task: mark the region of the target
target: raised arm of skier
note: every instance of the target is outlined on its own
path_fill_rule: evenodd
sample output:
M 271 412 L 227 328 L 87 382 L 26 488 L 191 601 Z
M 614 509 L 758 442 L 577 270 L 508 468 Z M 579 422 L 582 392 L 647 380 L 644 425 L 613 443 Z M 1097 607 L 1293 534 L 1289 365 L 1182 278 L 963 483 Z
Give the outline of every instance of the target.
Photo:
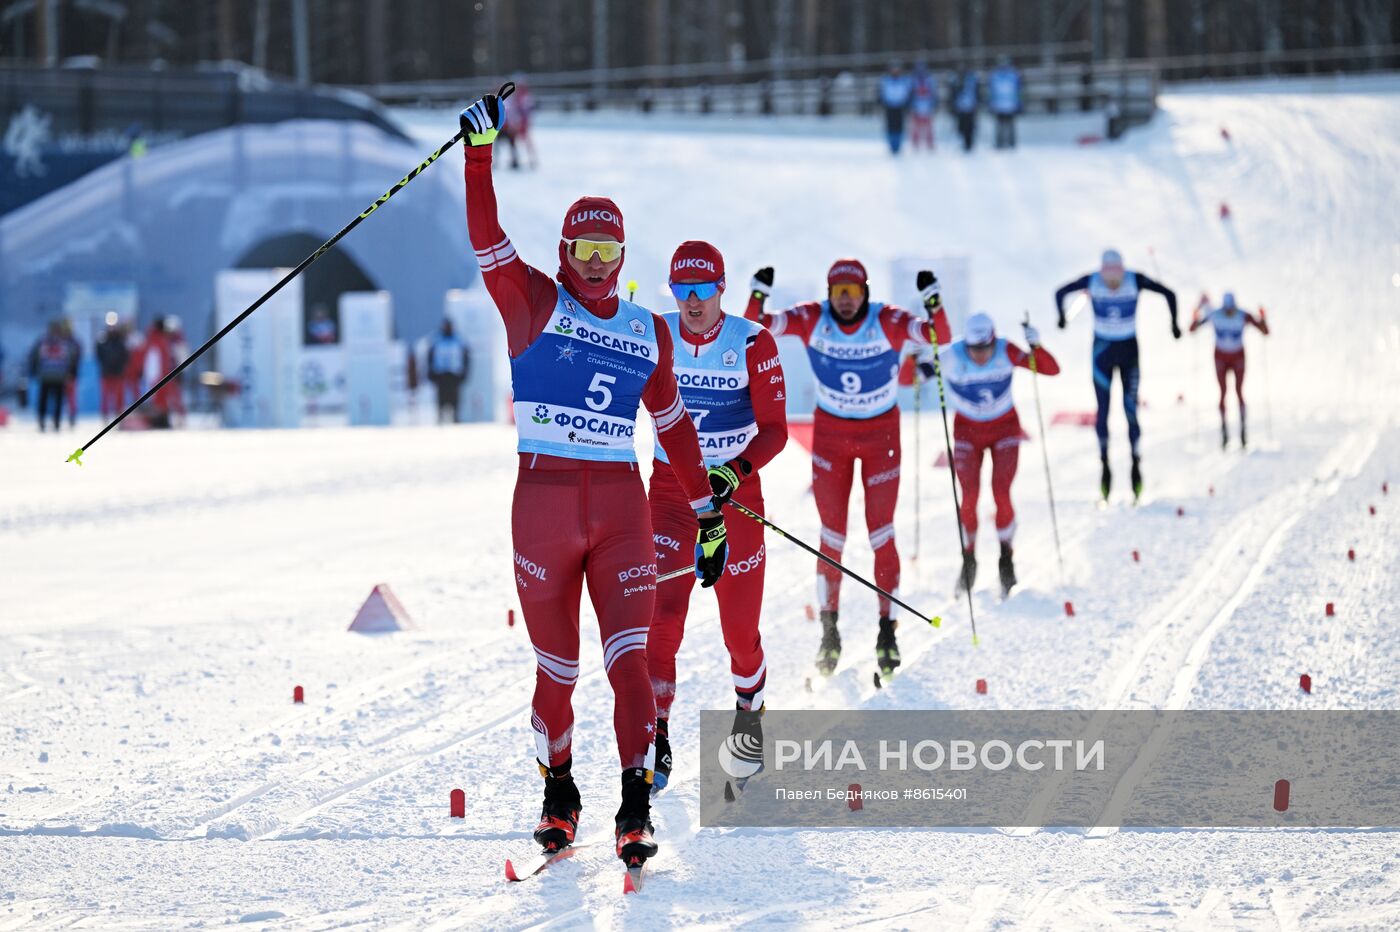
M 796 336 L 805 343 L 809 340 L 820 316 L 821 305 L 816 302 L 803 303 L 788 309 L 770 313 L 763 310 L 765 302 L 770 295 L 774 278 L 773 267 L 764 267 L 756 272 L 751 281 L 750 295 L 745 311 L 746 319 L 760 323 L 774 337 L 785 335 Z
M 525 350 L 543 330 L 553 311 L 557 297 L 556 282 L 549 275 L 523 262 L 500 224 L 492 175 L 492 145 L 470 141 L 474 137 L 495 136 L 494 128 L 483 135 L 473 132 L 464 115 L 461 125 L 471 144 L 465 147 L 466 210 L 469 236 L 482 272 L 483 282 L 497 307 L 506 328 L 508 352 L 513 358 Z M 499 108 L 500 104 L 492 97 L 482 99 Z

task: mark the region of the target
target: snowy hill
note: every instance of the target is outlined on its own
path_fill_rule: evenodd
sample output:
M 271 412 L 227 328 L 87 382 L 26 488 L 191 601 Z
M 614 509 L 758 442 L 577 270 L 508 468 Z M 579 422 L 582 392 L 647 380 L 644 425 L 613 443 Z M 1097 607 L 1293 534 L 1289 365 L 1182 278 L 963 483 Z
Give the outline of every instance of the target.
M 712 597 L 694 596 L 672 729 L 678 771 L 654 811 L 662 850 L 643 895 L 624 899 L 607 847 L 590 849 L 524 887 L 501 882 L 502 859 L 526 849 L 539 804 L 528 711 L 535 662 L 522 626 L 505 621 L 516 600 L 507 562 L 513 435 L 506 426 L 107 436 L 79 470 L 61 465 L 76 440 L 37 434 L 28 420 L 0 429 L 0 558 L 8 608 L 0 624 L 0 925 L 170 927 L 248 920 L 290 928 L 803 924 L 892 928 L 1393 926 L 1400 918 L 1400 860 L 1392 831 L 946 831 L 698 830 L 697 712 L 733 701 Z M 878 139 L 611 131 L 540 127 L 541 172 L 497 172 L 503 223 L 524 258 L 548 269 L 563 209 L 582 192 L 613 195 L 628 218 L 628 276 L 655 295 L 676 242 L 708 237 L 723 249 L 737 292 L 754 266 L 775 265 L 783 297 L 816 295 L 831 259 L 853 253 L 872 268 L 876 295 L 902 287 L 887 270 L 900 257 L 966 255 L 975 299 L 1008 332 L 1028 308 L 1067 371 L 1040 383 L 1047 415 L 1092 409 L 1087 314 L 1053 329 L 1053 288 L 1091 269 L 1104 246 L 1178 290 L 1184 323 L 1199 291 L 1233 290 L 1246 307 L 1267 306 L 1274 337 L 1249 337 L 1253 451 L 1219 451 L 1207 334 L 1172 343 L 1161 303 L 1142 306 L 1145 505 L 1094 508 L 1098 461 L 1091 429 L 1059 425 L 1024 448 L 1016 487 L 1022 590 L 1001 605 L 987 587 L 994 544 L 984 523 L 977 650 L 951 586 L 958 563 L 946 472 L 933 468 L 943 429 L 927 410 L 919 430 L 921 528 L 913 525 L 915 419 L 906 413 L 900 514 L 904 598 L 944 617 L 942 629 L 902 627 L 906 672 L 881 692 L 870 683 L 876 620 L 873 596 L 846 587 L 843 665 L 820 694 L 805 692 L 820 632 L 803 610 L 813 595 L 812 559 L 770 538 L 764 626 L 771 708 L 1395 708 L 1400 549 L 1400 81 L 1168 95 L 1157 123 L 1118 145 L 890 160 Z M 608 826 L 617 795 L 609 693 L 592 618 L 585 607 L 575 770 L 584 794 L 583 836 Z M 794 444 L 764 472 L 771 517 L 806 540 L 818 536 L 806 453 Z M 419 630 L 366 638 L 344 630 L 375 582 L 391 584 Z M 1040 463 L 1042 443 L 1051 453 L 1067 578 L 1058 578 Z M 868 570 L 871 554 L 854 518 L 847 561 Z M 450 115 L 417 128 L 427 147 L 455 129 Z M 1037 435 L 1029 376 L 1017 388 L 1023 423 Z M 466 819 L 447 818 L 451 788 L 467 790 Z M 1114 412 L 1115 464 L 1127 467 L 1121 417 Z

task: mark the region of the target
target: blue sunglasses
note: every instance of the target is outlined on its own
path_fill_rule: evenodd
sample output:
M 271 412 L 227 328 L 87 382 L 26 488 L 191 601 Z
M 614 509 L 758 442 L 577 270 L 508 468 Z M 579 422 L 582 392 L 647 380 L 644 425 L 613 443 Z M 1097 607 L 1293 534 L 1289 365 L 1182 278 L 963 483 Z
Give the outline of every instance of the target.
M 713 282 L 693 283 L 671 283 L 669 287 L 674 296 L 679 300 L 687 300 L 692 293 L 700 300 L 706 300 L 712 297 L 718 292 L 723 280 Z

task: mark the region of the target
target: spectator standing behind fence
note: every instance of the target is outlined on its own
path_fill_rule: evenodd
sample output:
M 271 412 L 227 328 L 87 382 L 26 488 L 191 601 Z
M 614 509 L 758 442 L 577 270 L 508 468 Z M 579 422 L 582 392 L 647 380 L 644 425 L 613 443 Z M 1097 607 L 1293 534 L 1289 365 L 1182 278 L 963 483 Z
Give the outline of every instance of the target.
M 518 152 L 520 145 L 524 147 L 532 170 L 538 168 L 538 158 L 530 133 L 530 127 L 534 106 L 533 97 L 526 82 L 525 76 L 518 73 L 511 78 L 517 87 L 504 111 L 504 123 L 498 136 L 510 146 L 510 168 L 517 171 L 521 167 Z
M 880 80 L 879 89 L 879 100 L 884 110 L 888 143 L 892 154 L 897 156 L 903 142 L 906 113 L 908 112 L 913 92 L 913 81 L 909 75 L 904 72 L 901 64 L 897 61 L 891 63 L 887 72 Z
M 97 341 L 95 350 L 100 372 L 100 415 L 106 420 L 120 413 L 125 407 L 126 375 L 131 356 L 127 343 L 127 335 L 116 314 L 109 313 L 106 320 L 107 326 Z
M 144 342 L 133 359 L 133 364 L 139 375 L 138 395 L 158 383 L 174 366 L 175 362 L 171 336 L 164 317 L 156 316 L 147 331 Z M 172 426 L 170 416 L 173 400 L 177 400 L 178 385 L 172 380 L 154 394 L 144 407 L 143 411 L 149 427 L 155 429 L 167 429 Z
M 64 333 L 63 322 L 55 320 L 50 323 L 44 336 L 37 341 L 31 350 L 28 369 L 31 380 L 37 384 L 37 411 L 40 430 L 45 430 L 46 414 L 52 409 L 52 421 L 55 432 L 60 429 L 64 402 L 65 388 L 75 365 L 73 345 Z
M 989 108 L 996 118 L 996 149 L 1015 148 L 1015 117 L 1023 111 L 1023 89 L 1021 72 L 1003 56 L 988 77 Z
M 165 330 L 170 351 L 169 366 L 173 368 L 182 364 L 189 354 L 189 346 L 183 331 L 182 320 L 178 315 L 170 314 L 165 319 Z M 184 398 L 184 380 L 189 373 L 183 373 L 168 384 L 167 406 L 170 414 L 180 416 L 182 426 L 187 417 L 187 410 Z
M 958 131 L 962 139 L 964 152 L 971 152 L 975 141 L 977 112 L 980 100 L 980 77 L 974 69 L 967 68 L 954 78 L 952 107 L 956 118 Z
M 77 386 L 78 370 L 81 359 L 82 351 L 81 345 L 75 335 L 72 321 L 65 318 L 61 322 L 63 336 L 70 349 L 70 371 L 64 387 L 64 398 L 71 428 L 76 426 L 77 402 Z
M 438 422 L 456 423 L 459 418 L 459 404 L 461 387 L 467 376 L 469 362 L 467 349 L 455 333 L 451 320 L 444 319 L 437 337 L 433 339 L 429 349 L 429 378 L 436 388 L 438 415 Z
M 933 121 L 938 105 L 938 85 L 925 63 L 920 62 L 916 65 L 913 76 L 910 110 L 910 148 L 926 148 L 932 151 L 935 147 Z

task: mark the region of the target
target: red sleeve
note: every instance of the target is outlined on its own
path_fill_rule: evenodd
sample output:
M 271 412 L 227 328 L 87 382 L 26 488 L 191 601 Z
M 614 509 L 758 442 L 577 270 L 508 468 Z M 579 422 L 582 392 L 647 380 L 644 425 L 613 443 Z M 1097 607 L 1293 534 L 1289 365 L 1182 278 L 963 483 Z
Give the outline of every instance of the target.
M 769 462 L 785 447 L 788 434 L 786 411 L 785 382 L 775 338 L 767 330 L 759 332 L 748 346 L 746 355 L 749 380 L 749 391 L 758 431 L 741 456 L 757 470 Z
M 557 287 L 549 276 L 523 262 L 518 256 L 511 242 L 500 226 L 492 176 L 491 146 L 467 146 L 464 172 L 466 189 L 466 211 L 469 236 L 482 272 L 484 284 L 496 305 L 506 327 L 508 350 L 511 356 L 519 355 L 543 330 L 557 301 Z
M 951 335 L 943 308 L 935 312 L 932 323 L 902 308 L 892 305 L 885 305 L 881 310 L 881 324 L 887 338 L 896 350 L 901 349 L 905 342 L 912 342 L 918 345 L 931 345 L 936 334 L 939 345 L 945 346 L 951 343 Z
M 789 309 L 769 314 L 762 311 L 763 300 L 755 295 L 751 295 L 745 311 L 746 319 L 757 322 L 769 330 L 773 337 L 785 335 L 795 336 L 807 343 L 813 332 L 820 313 L 820 305 L 816 303 L 801 304 Z
M 674 472 L 692 506 L 698 511 L 710 510 L 712 493 L 694 425 L 682 402 L 674 372 L 674 350 L 669 329 L 659 316 L 653 315 L 657 338 L 658 362 L 643 391 L 642 401 L 654 419 L 659 442 L 665 451 Z
M 1056 360 L 1043 346 L 1039 346 L 1034 349 L 1036 370 L 1040 374 L 1051 376 L 1057 375 L 1060 369 Z M 1030 356 L 1019 347 L 1008 342 L 1006 347 L 1008 357 L 1014 366 L 1030 369 Z
M 1245 311 L 1246 322 L 1262 332 L 1265 336 L 1269 334 L 1269 329 L 1265 320 L 1262 316 L 1257 318 Z

